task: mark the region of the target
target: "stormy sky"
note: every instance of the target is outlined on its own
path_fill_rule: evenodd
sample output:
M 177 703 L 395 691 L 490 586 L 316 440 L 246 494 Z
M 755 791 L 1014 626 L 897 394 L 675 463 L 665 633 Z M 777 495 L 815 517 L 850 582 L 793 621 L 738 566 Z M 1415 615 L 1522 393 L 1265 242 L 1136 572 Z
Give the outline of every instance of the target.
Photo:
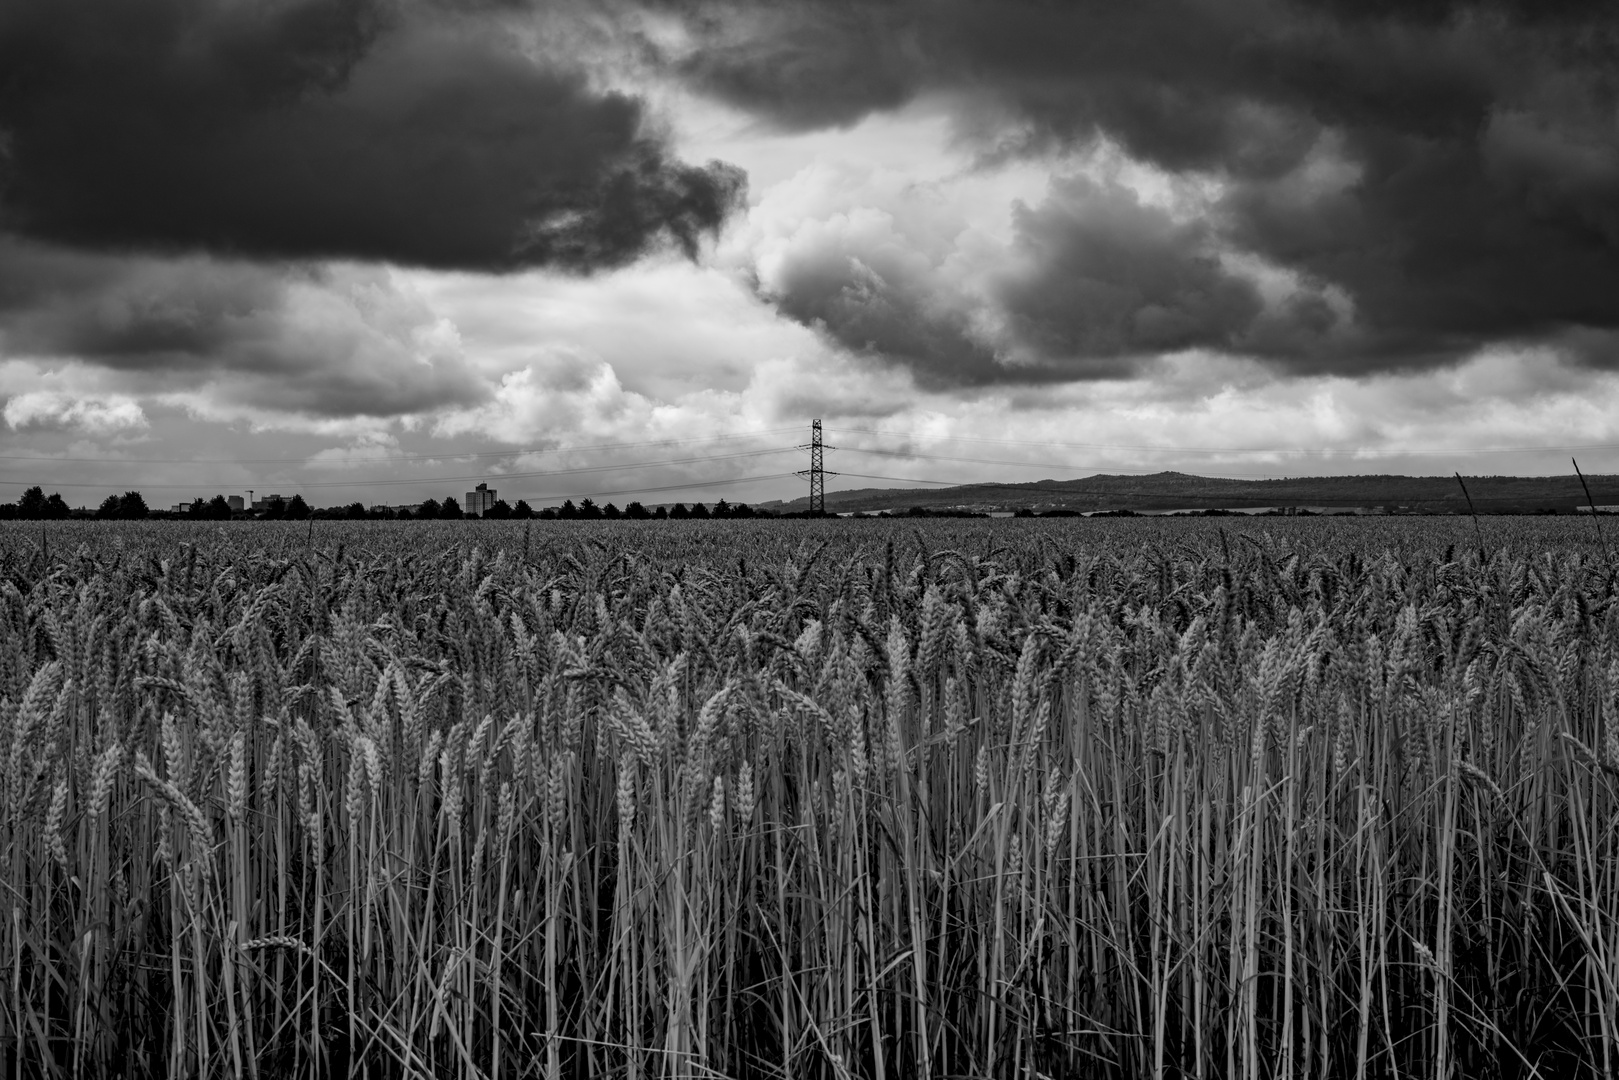
M 487 480 L 505 496 L 548 502 L 593 491 L 619 502 L 793 497 L 808 418 L 825 418 L 842 487 L 889 483 L 865 477 L 1024 480 L 1165 469 L 1238 476 L 1389 472 L 1564 473 L 1572 451 L 1587 471 L 1619 472 L 1619 15 L 1611 0 L 1144 0 L 1138 3 L 911 0 L 768 2 L 429 0 L 8 0 L 0 20 L 0 501 L 37 482 L 79 505 L 136 486 L 157 506 L 223 491 L 303 491 L 311 504 L 420 502 Z

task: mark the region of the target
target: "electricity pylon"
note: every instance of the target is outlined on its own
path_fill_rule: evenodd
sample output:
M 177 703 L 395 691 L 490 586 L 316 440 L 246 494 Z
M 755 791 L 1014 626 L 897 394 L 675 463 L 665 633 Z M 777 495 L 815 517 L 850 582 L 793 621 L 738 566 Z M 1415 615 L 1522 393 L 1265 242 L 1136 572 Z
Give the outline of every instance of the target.
M 822 421 L 818 417 L 812 421 L 811 440 L 808 444 L 800 445 L 799 449 L 808 450 L 810 454 L 810 468 L 798 471 L 797 475 L 807 477 L 810 485 L 810 513 L 816 515 L 825 515 L 825 476 L 830 475 L 838 475 L 834 472 L 827 472 L 823 467 L 823 452 L 834 447 L 824 446 L 822 439 Z

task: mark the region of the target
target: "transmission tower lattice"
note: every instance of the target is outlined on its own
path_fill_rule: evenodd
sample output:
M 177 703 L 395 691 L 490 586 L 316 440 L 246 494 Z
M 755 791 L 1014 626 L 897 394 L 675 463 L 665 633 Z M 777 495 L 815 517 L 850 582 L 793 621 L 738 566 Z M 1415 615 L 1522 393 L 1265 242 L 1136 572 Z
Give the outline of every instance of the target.
M 825 514 L 825 476 L 838 474 L 823 469 L 823 454 L 825 450 L 836 448 L 823 445 L 822 437 L 822 421 L 817 418 L 812 421 L 811 440 L 808 444 L 801 445 L 799 449 L 808 450 L 810 454 L 810 468 L 799 471 L 797 475 L 807 477 L 810 485 L 810 513 L 818 515 Z

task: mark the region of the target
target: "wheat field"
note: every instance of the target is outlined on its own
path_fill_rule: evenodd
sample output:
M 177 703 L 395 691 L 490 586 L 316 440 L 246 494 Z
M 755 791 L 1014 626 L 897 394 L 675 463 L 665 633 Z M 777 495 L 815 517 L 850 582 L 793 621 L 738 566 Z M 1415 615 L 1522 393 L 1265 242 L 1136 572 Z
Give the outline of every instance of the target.
M 751 1077 L 1611 1077 L 1619 1066 L 1619 593 L 1591 521 L 1269 521 L 1132 521 L 333 524 L 307 527 L 89 524 L 0 530 L 0 1053 L 6 1076 Z

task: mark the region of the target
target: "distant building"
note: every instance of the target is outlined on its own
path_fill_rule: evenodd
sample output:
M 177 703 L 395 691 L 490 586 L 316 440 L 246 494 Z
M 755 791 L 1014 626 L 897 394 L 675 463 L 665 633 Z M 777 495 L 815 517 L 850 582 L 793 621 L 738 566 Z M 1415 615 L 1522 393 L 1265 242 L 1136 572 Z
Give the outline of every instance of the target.
M 240 512 L 244 510 L 244 501 L 242 497 L 238 495 L 227 496 L 227 503 L 231 512 Z
M 479 483 L 474 490 L 466 493 L 464 505 L 464 513 L 471 516 L 481 516 L 497 502 L 497 493 L 494 489 L 490 489 L 486 483 Z
M 252 509 L 256 512 L 266 511 L 274 500 L 281 500 L 284 506 L 289 500 L 289 498 L 281 495 L 272 493 L 267 495 L 260 499 L 255 499 L 252 504 Z
M 188 512 L 190 508 L 190 503 L 176 503 L 170 509 L 170 513 L 179 514 Z

